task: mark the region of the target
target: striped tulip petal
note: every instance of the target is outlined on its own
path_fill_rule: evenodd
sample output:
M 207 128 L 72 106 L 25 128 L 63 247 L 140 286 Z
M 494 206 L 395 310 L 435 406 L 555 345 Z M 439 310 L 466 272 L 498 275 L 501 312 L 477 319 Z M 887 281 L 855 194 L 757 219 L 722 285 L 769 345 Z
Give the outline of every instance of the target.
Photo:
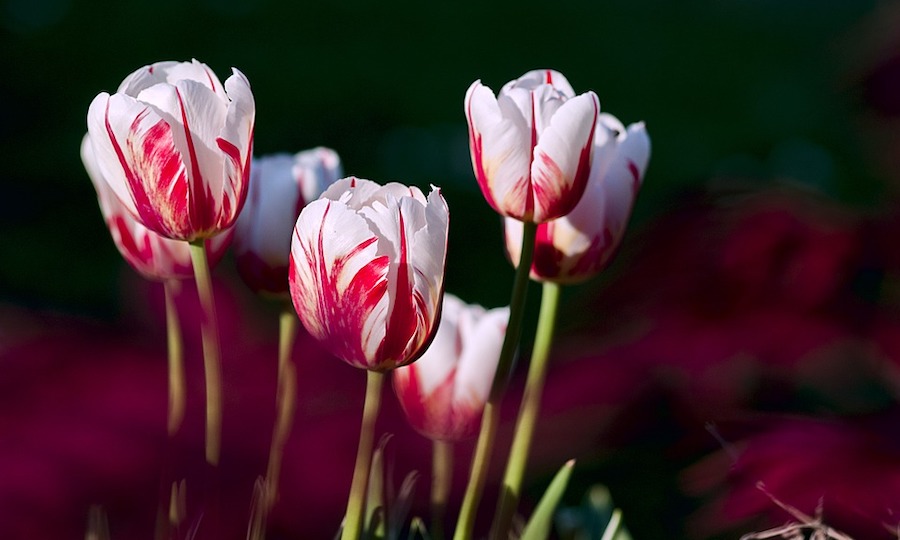
M 336 182 L 320 198 L 303 209 L 297 221 L 291 246 L 290 287 L 295 308 L 310 334 L 320 340 L 330 352 L 352 365 L 378 371 L 385 371 L 414 361 L 433 336 L 442 296 L 448 220 L 447 206 L 437 188 L 426 198 L 418 189 L 395 184 L 381 186 L 370 181 L 351 177 Z

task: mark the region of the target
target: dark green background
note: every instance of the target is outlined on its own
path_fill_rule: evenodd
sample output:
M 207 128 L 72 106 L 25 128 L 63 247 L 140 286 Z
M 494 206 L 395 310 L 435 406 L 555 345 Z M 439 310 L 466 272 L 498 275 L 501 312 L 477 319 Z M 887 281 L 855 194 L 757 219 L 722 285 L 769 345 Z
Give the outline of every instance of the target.
M 534 3 L 366 2 L 208 1 L 104 2 L 81 0 L 2 0 L 0 158 L 3 168 L 0 201 L 0 299 L 101 315 L 116 312 L 116 281 L 122 263 L 105 234 L 91 187 L 77 154 L 88 104 L 99 91 L 111 91 L 132 70 L 153 61 L 200 59 L 225 79 L 231 66 L 239 67 L 251 81 L 257 104 L 256 155 L 327 145 L 341 153 L 347 173 L 380 181 L 394 180 L 425 186 L 431 183 L 444 187 L 453 215 L 448 287 L 487 305 L 505 304 L 510 273 L 502 254 L 498 221 L 481 199 L 470 170 L 462 102 L 467 88 L 476 78 L 495 89 L 530 69 L 552 67 L 566 74 L 577 91 L 596 90 L 603 108 L 626 123 L 645 120 L 654 145 L 646 184 L 637 205 L 635 223 L 643 223 L 676 204 L 686 189 L 707 185 L 717 175 L 739 176 L 763 184 L 784 176 L 852 204 L 875 202 L 883 189 L 862 157 L 861 142 L 850 121 L 860 109 L 852 76 L 860 55 L 860 21 L 872 15 L 873 1 L 638 1 Z

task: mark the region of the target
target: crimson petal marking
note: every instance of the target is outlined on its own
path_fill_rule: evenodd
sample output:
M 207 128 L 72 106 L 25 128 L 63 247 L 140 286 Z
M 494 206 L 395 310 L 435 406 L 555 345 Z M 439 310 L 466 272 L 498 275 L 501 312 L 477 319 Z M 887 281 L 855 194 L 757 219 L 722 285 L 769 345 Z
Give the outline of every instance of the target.
M 418 291 L 413 291 L 413 282 L 410 278 L 410 273 L 413 269 L 409 263 L 409 254 L 405 223 L 402 210 L 398 205 L 399 238 L 398 257 L 393 295 L 394 300 L 385 332 L 384 340 L 375 356 L 388 368 L 392 368 L 399 364 L 405 363 L 409 355 L 408 350 L 418 329 L 421 328 L 421 306 L 425 304 Z
M 188 149 L 191 171 L 191 176 L 189 184 L 189 198 L 188 205 L 191 230 L 197 232 L 205 232 L 213 229 L 216 224 L 216 202 L 209 185 L 203 179 L 193 139 L 193 134 L 190 127 L 181 92 L 176 86 L 175 91 L 180 109 L 185 138 Z
M 378 240 L 376 236 L 369 236 L 345 253 L 341 253 L 329 266 L 325 256 L 325 224 L 332 210 L 333 201 L 326 201 L 318 229 L 312 239 L 302 235 L 300 230 L 302 215 L 295 230 L 290 265 L 291 290 L 295 306 L 308 331 L 323 343 L 329 351 L 345 361 L 358 367 L 370 368 L 373 360 L 366 355 L 364 327 L 371 314 L 387 292 L 387 273 L 390 259 L 384 255 L 375 257 L 358 269 L 343 290 L 340 284 L 343 274 L 347 272 L 347 264 L 357 258 Z M 304 212 L 316 206 L 311 204 Z M 298 261 L 298 254 L 304 259 Z

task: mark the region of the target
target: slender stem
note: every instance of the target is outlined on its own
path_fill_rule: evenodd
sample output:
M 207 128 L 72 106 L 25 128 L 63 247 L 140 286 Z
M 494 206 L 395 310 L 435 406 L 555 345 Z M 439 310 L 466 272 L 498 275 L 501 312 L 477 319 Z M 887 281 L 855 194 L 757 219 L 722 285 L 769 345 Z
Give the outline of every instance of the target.
M 489 401 L 486 405 L 482 417 L 482 423 L 473 458 L 469 479 L 454 533 L 453 540 L 471 540 L 477 510 L 486 479 L 489 459 L 499 419 L 499 407 Z
M 291 306 L 287 304 L 280 314 L 277 394 L 276 398 L 277 414 L 266 474 L 265 491 L 265 508 L 267 513 L 272 508 L 277 497 L 280 470 L 286 442 L 292 426 L 296 404 L 297 384 L 295 367 L 290 358 L 297 333 L 298 321 L 296 314 Z
M 204 367 L 206 391 L 206 461 L 215 468 L 218 464 L 220 455 L 222 416 L 222 391 L 219 334 L 211 278 L 203 239 L 190 242 L 192 262 L 203 314 L 201 322 L 201 330 L 204 355 Z
M 520 336 L 537 228 L 537 224 L 525 222 L 523 226 L 523 233 L 519 264 L 517 268 L 510 303 L 510 316 L 489 399 L 484 410 L 475 453 L 473 457 L 469 478 L 453 540 L 466 540 L 472 537 L 475 515 L 482 495 L 494 439 L 499 421 L 500 406 L 512 366 L 512 362 Z
M 542 289 L 542 299 L 534 347 L 527 377 L 525 390 L 520 408 L 504 478 L 503 485 L 490 537 L 494 539 L 506 539 L 520 494 L 522 482 L 535 426 L 539 413 L 542 391 L 546 375 L 549 354 L 553 339 L 561 286 L 555 283 L 545 282 Z
M 341 540 L 358 540 L 361 536 L 363 528 L 362 518 L 364 513 L 366 493 L 374 439 L 374 428 L 380 404 L 383 383 L 385 374 L 373 371 L 368 371 L 366 394 L 358 449 L 344 525 Z
M 431 536 L 432 540 L 444 540 L 444 523 L 453 473 L 453 447 L 452 442 L 435 440 L 433 446 L 431 505 L 432 509 Z
M 164 284 L 166 311 L 168 356 L 168 410 L 167 429 L 169 437 L 174 437 L 180 428 L 184 417 L 186 394 L 186 389 L 183 359 L 183 342 L 179 318 L 174 297 L 180 287 L 180 282 L 176 280 L 167 280 Z

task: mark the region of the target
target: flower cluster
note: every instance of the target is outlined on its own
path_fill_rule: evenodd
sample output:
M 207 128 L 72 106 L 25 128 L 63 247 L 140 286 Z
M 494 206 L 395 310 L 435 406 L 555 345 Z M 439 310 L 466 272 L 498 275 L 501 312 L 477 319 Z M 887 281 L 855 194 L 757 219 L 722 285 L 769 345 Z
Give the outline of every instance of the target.
M 142 276 L 161 281 L 195 276 L 201 298 L 207 401 L 207 462 L 217 466 L 222 418 L 218 334 L 209 270 L 234 238 L 237 269 L 252 290 L 285 301 L 279 358 L 278 419 L 258 514 L 262 519 L 275 501 L 281 456 L 293 414 L 294 372 L 290 353 L 296 319 L 332 356 L 369 372 L 366 403 L 343 538 L 357 539 L 369 525 L 364 520 L 374 427 L 384 374 L 392 373 L 394 390 L 411 425 L 439 446 L 479 434 L 479 448 L 489 452 L 503 388 L 518 341 L 527 277 L 547 283 L 529 379 L 500 506 L 494 524 L 495 536 L 506 537 L 524 464 L 538 407 L 556 310 L 557 284 L 582 281 L 600 272 L 610 261 L 621 239 L 649 160 L 650 144 L 643 122 L 626 127 L 601 109 L 595 92 L 577 95 L 561 72 L 536 69 L 503 86 L 497 96 L 478 80 L 470 86 L 464 100 L 474 175 L 488 204 L 503 217 L 508 255 L 519 271 L 509 308 L 485 309 L 443 293 L 449 232 L 449 208 L 439 188 L 432 186 L 427 195 L 417 187 L 344 176 L 338 153 L 326 148 L 253 158 L 255 103 L 247 78 L 237 69 L 223 84 L 206 65 L 196 61 L 154 63 L 130 74 L 113 94 L 100 93 L 90 105 L 82 156 L 117 248 Z M 482 484 L 473 481 L 461 511 L 457 530 L 469 536 Z M 451 469 L 436 458 L 434 504 L 440 508 Z M 472 475 L 476 479 L 490 456 L 475 455 Z M 569 462 L 559 478 L 568 478 Z

